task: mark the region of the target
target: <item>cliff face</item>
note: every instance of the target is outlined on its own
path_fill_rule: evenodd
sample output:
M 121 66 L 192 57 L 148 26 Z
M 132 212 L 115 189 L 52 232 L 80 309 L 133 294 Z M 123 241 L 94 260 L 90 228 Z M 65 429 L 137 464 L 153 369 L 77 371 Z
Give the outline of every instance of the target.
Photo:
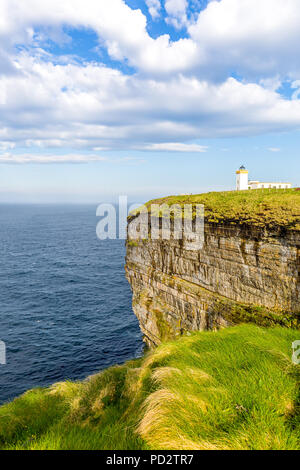
M 273 229 L 225 224 L 206 223 L 203 248 L 196 251 L 188 250 L 185 240 L 149 240 L 127 241 L 126 275 L 133 291 L 133 308 L 145 337 L 145 341 L 150 345 L 156 345 L 165 339 L 177 337 L 185 332 L 195 330 L 215 329 L 246 321 L 253 321 L 259 324 L 266 325 L 277 323 L 289 326 L 299 326 L 300 300 L 300 231 Z

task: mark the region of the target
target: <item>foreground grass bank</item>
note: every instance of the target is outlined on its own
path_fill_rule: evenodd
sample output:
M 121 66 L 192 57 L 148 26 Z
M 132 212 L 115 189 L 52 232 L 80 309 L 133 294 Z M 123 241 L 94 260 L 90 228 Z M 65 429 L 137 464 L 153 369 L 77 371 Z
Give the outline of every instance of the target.
M 131 449 L 300 449 L 300 367 L 291 363 L 291 343 L 300 338 L 299 331 L 283 328 L 265 329 L 252 325 L 243 325 L 217 332 L 198 332 L 169 343 L 163 344 L 154 351 L 149 351 L 144 357 L 121 366 L 111 368 L 80 383 L 63 382 L 48 389 L 38 389 L 30 391 L 10 404 L 0 407 L 0 449 Z

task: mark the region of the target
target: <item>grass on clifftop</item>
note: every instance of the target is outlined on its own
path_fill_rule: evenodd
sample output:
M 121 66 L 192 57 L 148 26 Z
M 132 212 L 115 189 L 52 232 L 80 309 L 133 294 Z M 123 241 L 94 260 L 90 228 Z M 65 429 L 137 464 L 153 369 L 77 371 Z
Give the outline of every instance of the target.
M 281 227 L 293 230 L 300 230 L 300 191 L 295 189 L 282 190 L 272 189 L 258 190 L 223 192 L 214 192 L 197 195 L 193 195 L 171 196 L 151 201 L 146 204 L 149 209 L 152 204 L 165 204 L 169 205 L 178 204 L 182 206 L 185 204 L 203 204 L 205 207 L 205 217 L 208 222 L 222 223 L 227 222 L 235 224 L 247 224 L 261 227 L 265 226 L 274 227 Z
M 173 342 L 163 344 L 155 350 L 147 353 L 144 358 L 111 368 L 81 383 L 68 382 L 57 384 L 50 388 L 30 391 L 12 403 L 0 407 L 0 449 L 107 449 L 111 450 L 160 449 L 178 450 L 205 449 L 300 449 L 300 367 L 291 363 L 291 343 L 299 338 L 299 332 L 284 328 L 264 329 L 251 325 L 242 325 L 217 332 L 197 332 Z

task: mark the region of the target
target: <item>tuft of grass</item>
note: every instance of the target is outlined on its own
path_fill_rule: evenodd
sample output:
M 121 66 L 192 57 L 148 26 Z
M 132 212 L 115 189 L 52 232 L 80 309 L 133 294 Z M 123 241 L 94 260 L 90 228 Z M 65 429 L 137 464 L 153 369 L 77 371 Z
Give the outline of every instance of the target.
M 250 225 L 258 227 L 282 228 L 290 230 L 300 231 L 300 192 L 295 189 L 260 189 L 258 190 L 219 192 L 213 192 L 196 195 L 171 196 L 149 201 L 146 206 L 150 212 L 152 204 L 172 206 L 173 205 L 178 205 L 182 207 L 186 204 L 202 204 L 205 208 L 205 219 L 208 223 Z M 163 210 L 153 214 L 163 218 Z M 134 212 L 129 216 L 129 220 L 134 216 Z
M 175 450 L 206 449 L 248 449 L 267 450 L 300 449 L 300 367 L 291 363 L 291 343 L 299 338 L 299 332 L 281 327 L 263 328 L 248 324 L 213 332 L 195 332 L 176 341 L 161 344 L 157 349 L 147 352 L 143 358 L 109 369 L 78 383 L 67 382 L 57 384 L 47 389 L 37 389 L 27 393 L 13 402 L 0 407 L 0 449 L 45 449 L 112 450 L 162 449 Z

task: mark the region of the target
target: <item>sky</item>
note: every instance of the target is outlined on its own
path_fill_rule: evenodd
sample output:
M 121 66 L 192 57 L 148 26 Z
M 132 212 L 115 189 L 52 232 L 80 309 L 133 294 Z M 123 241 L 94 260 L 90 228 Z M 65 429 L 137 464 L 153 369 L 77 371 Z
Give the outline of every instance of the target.
M 43 203 L 54 202 L 88 203 L 115 202 L 119 195 L 127 195 L 130 201 L 139 202 L 164 195 L 206 192 L 235 189 L 235 170 L 243 163 L 249 170 L 251 179 L 291 182 L 295 186 L 300 186 L 299 144 L 300 140 L 300 0 L 65 0 L 0 0 L 0 202 L 10 203 L 27 202 Z

